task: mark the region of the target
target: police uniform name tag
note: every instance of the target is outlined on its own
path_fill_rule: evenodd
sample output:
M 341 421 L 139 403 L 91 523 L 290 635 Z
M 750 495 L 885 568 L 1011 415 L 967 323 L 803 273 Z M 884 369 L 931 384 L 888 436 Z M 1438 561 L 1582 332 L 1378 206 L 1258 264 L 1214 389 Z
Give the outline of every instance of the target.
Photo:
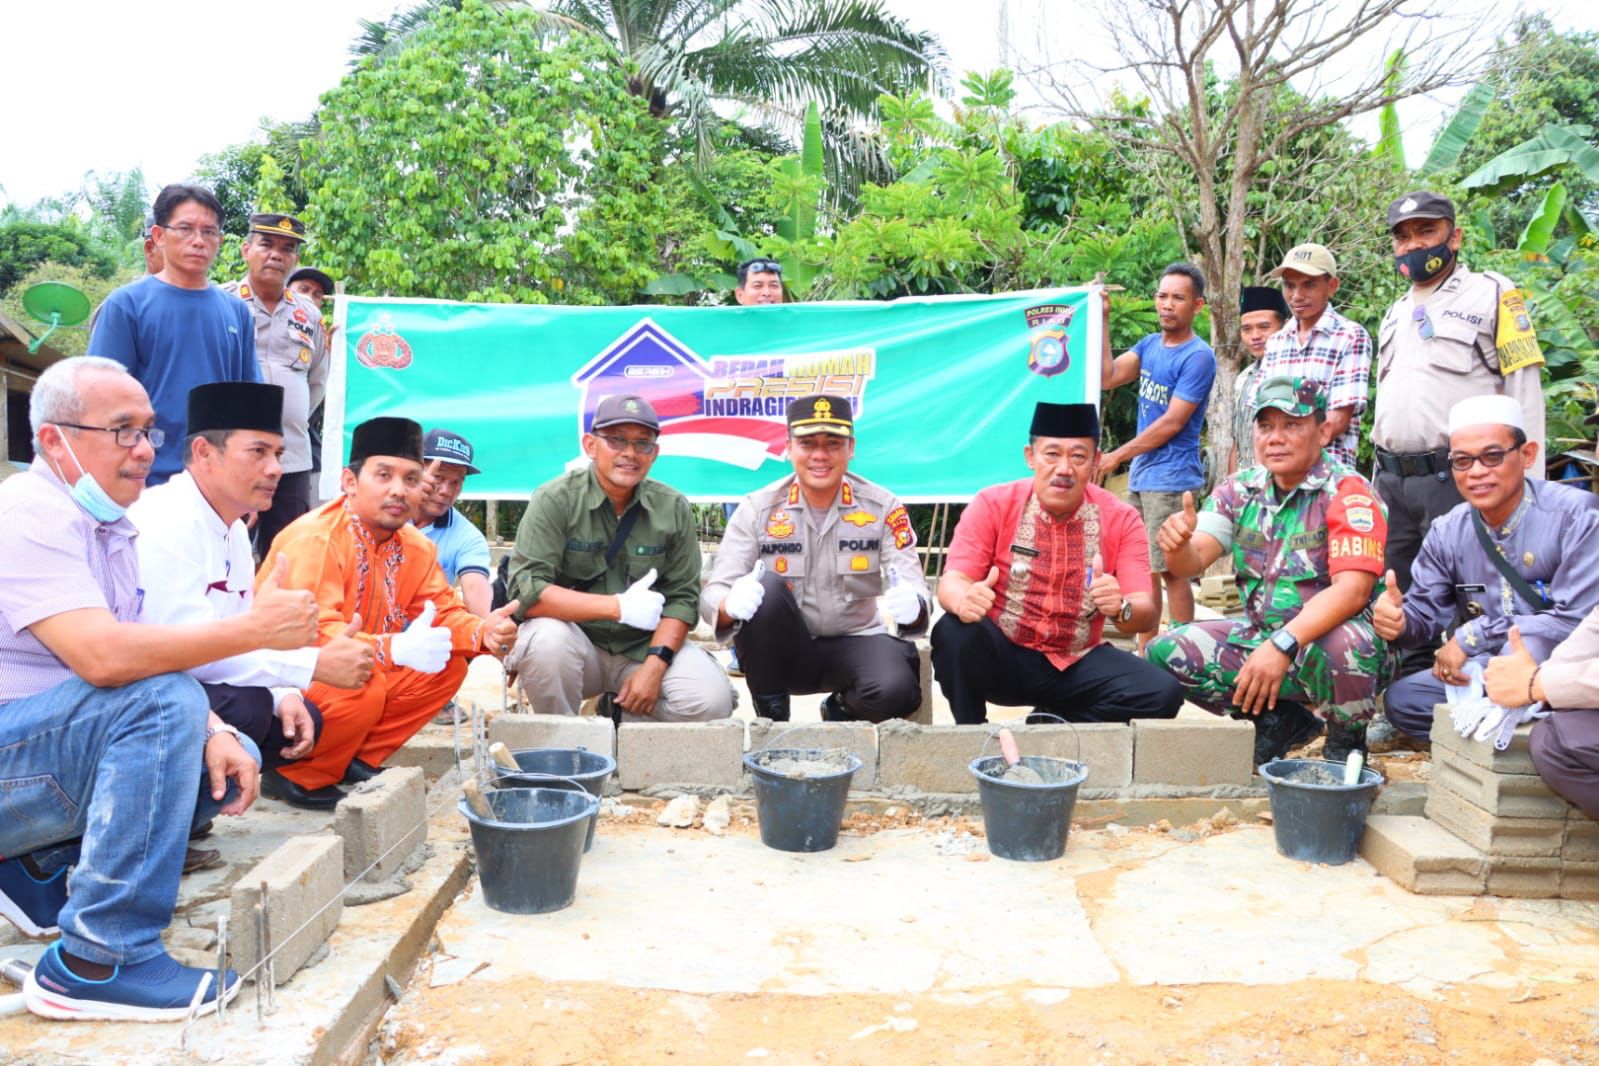
M 1495 338 L 1495 345 L 1499 358 L 1502 374 L 1507 375 L 1530 366 L 1542 365 L 1545 361 L 1535 334 L 1522 292 L 1517 288 L 1503 290 L 1499 297 L 1498 320 Z

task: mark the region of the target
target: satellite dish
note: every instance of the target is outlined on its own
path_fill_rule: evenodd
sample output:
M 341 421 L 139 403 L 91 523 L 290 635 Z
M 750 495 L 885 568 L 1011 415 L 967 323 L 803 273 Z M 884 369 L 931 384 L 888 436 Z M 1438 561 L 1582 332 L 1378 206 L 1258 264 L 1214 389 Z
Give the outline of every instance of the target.
M 32 317 L 50 326 L 45 333 L 30 343 L 28 351 L 33 354 L 56 329 L 62 326 L 76 326 L 89 316 L 91 305 L 87 296 L 77 288 L 63 282 L 47 281 L 30 286 L 23 294 L 22 302 L 25 309 Z

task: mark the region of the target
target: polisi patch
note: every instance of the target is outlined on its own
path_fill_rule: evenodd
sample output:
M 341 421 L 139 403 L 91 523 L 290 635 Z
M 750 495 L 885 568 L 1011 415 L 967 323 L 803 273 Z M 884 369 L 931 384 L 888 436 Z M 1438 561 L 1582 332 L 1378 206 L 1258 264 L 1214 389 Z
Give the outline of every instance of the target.
M 881 540 L 876 538 L 864 539 L 855 539 L 843 538 L 838 541 L 838 551 L 843 552 L 872 552 L 879 551 L 881 547 Z

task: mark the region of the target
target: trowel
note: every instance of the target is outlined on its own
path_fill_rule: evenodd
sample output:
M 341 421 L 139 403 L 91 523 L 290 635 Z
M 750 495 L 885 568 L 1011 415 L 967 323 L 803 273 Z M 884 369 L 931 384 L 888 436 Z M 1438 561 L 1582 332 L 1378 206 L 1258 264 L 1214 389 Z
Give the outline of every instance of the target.
M 1001 753 L 1007 764 L 1006 770 L 999 776 L 1000 780 L 1020 784 L 1043 784 L 1042 778 L 1036 770 L 1022 763 L 1018 744 L 1013 734 L 1007 729 L 1001 729 L 998 734 L 998 739 Z

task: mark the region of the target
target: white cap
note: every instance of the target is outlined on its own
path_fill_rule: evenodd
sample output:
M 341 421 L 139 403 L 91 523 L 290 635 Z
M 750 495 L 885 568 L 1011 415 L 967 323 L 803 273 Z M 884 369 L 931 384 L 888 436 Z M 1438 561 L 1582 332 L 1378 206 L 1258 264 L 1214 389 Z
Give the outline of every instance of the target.
M 1523 409 L 1519 401 L 1509 396 L 1492 394 L 1469 397 L 1455 404 L 1449 413 L 1448 430 L 1451 435 L 1463 428 L 1476 425 L 1502 425 L 1525 431 L 1525 422 Z

